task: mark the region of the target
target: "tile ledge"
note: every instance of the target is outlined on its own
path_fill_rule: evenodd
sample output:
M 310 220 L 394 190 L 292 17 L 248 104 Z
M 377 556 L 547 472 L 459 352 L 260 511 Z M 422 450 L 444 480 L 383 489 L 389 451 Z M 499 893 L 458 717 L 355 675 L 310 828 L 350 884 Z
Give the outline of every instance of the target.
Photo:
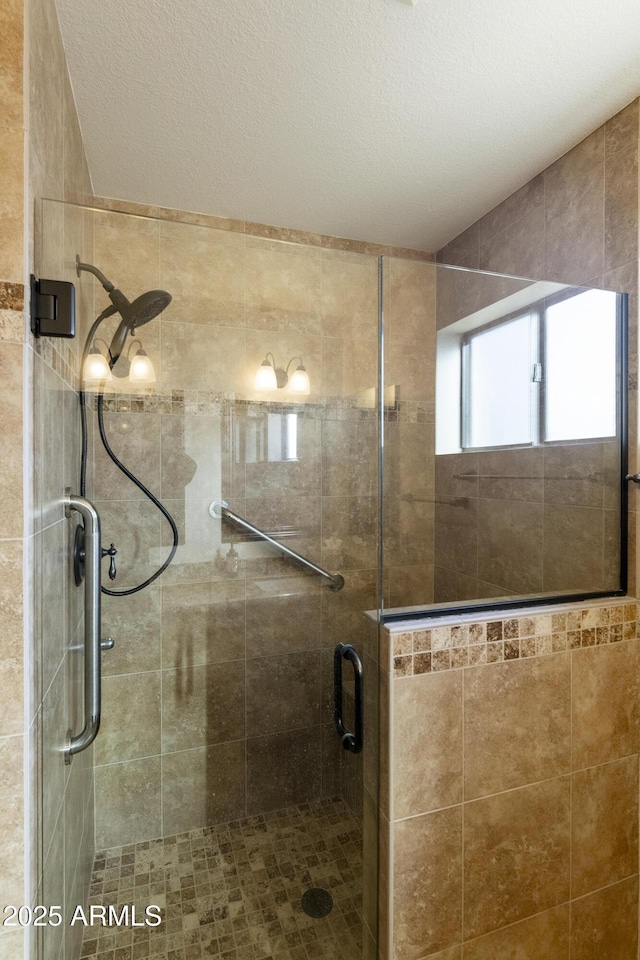
M 381 624 L 390 634 L 409 632 L 416 630 L 472 623 L 486 623 L 526 617 L 532 617 L 578 610 L 630 605 L 638 602 L 634 596 L 592 599 L 577 603 L 559 603 L 504 610 L 499 609 L 456 614 L 448 616 L 433 616 L 428 614 L 413 616 L 407 613 L 407 619 Z M 374 622 L 378 619 L 376 611 L 366 611 L 366 616 Z

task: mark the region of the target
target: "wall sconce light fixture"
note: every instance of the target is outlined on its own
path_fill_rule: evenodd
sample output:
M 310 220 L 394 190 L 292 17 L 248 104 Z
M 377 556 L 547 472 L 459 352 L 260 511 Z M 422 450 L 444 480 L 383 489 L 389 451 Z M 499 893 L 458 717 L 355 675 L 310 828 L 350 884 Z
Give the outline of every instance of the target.
M 82 380 L 85 382 L 94 382 L 107 381 L 112 379 L 112 375 L 109 363 L 106 357 L 98 348 L 97 343 L 103 343 L 107 353 L 109 355 L 108 347 L 104 340 L 100 339 L 95 339 L 85 359 L 82 370 Z
M 140 383 L 151 383 L 156 381 L 155 371 L 152 363 L 142 346 L 141 341 L 137 340 L 133 340 L 129 348 L 127 359 L 129 362 L 129 381 Z M 138 349 L 133 357 L 130 359 L 131 349 L 137 343 Z
M 303 364 L 301 357 L 297 356 L 292 358 L 287 365 L 286 369 L 278 368 L 272 353 L 267 353 L 254 378 L 254 386 L 256 390 L 267 391 L 282 389 L 287 386 L 290 392 L 307 395 L 310 393 L 310 382 L 308 374 Z M 294 361 L 300 362 L 289 378 L 289 368 Z
M 128 377 L 131 383 L 152 383 L 156 381 L 155 371 L 152 362 L 144 350 L 140 339 L 134 339 L 131 343 L 126 357 L 121 356 L 114 365 L 108 346 L 103 339 L 98 338 L 94 341 L 84 363 L 82 371 L 82 378 L 85 383 L 98 382 L 111 380 L 114 375 L 121 379 Z M 106 355 L 98 349 L 97 343 L 104 344 Z M 139 347 L 132 358 L 130 353 L 136 343 Z

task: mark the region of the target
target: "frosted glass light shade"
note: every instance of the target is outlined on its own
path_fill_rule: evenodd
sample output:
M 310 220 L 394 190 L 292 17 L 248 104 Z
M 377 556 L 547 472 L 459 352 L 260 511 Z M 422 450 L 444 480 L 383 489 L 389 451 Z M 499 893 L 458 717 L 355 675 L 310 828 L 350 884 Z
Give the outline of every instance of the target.
M 254 380 L 254 386 L 256 390 L 277 390 L 277 379 L 275 370 L 271 363 L 266 358 L 256 372 Z
M 82 372 L 82 378 L 84 382 L 98 382 L 112 379 L 111 371 L 107 360 L 96 347 L 93 347 L 87 356 L 84 362 Z
M 129 372 L 129 378 L 130 382 L 134 382 L 141 383 L 141 382 L 152 383 L 156 381 L 155 371 L 152 363 L 145 351 L 141 348 L 137 352 L 132 359 Z
M 308 374 L 304 366 L 301 363 L 293 373 L 289 381 L 289 391 L 296 393 L 308 395 L 310 392 L 310 382 Z

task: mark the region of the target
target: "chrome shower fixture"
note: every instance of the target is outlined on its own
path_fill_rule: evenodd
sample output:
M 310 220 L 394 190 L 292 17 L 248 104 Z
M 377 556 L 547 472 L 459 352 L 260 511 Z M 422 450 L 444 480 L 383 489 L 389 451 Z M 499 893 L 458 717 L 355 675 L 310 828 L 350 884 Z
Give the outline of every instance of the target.
M 103 319 L 117 312 L 121 315 L 122 319 L 112 339 L 109 349 L 109 364 L 112 369 L 121 355 L 128 333 L 134 335 L 136 328 L 143 325 L 158 316 L 168 305 L 172 299 L 170 294 L 162 290 L 153 290 L 143 293 L 132 302 L 104 276 L 100 270 L 91 264 L 81 262 L 79 256 L 76 256 L 76 268 L 79 277 L 81 271 L 89 272 L 97 278 L 109 296 L 112 306 L 103 313 Z

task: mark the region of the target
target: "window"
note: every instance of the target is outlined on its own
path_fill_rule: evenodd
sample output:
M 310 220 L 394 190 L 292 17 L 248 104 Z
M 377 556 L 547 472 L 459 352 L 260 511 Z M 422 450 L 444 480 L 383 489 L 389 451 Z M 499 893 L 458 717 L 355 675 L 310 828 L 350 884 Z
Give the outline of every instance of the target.
M 544 438 L 548 441 L 558 441 L 613 436 L 616 432 L 616 321 L 615 302 L 611 294 L 605 291 L 593 290 L 567 298 L 546 308 L 545 327 Z
M 541 302 L 526 310 L 466 334 L 462 340 L 462 366 L 461 445 L 463 449 L 491 448 L 610 437 L 616 435 L 616 416 L 617 297 L 613 294 L 597 289 Z

